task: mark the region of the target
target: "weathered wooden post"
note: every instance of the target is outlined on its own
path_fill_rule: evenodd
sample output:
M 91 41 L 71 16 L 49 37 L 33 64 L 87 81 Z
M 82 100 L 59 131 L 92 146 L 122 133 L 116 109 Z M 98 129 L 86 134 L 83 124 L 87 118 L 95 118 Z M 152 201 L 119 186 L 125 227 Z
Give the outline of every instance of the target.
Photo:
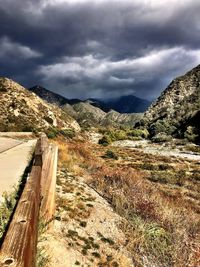
M 55 202 L 56 182 L 57 162 L 58 147 L 56 145 L 52 144 L 48 147 L 48 151 L 44 160 L 41 178 L 41 197 L 42 197 L 40 213 L 41 219 L 46 223 L 50 222 L 53 218 L 55 210 Z

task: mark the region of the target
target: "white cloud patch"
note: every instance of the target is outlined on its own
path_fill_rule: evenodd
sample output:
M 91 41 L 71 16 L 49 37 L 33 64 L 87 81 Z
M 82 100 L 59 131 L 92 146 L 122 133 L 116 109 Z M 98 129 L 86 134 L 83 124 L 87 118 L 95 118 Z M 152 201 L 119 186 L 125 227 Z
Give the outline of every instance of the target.
M 108 58 L 100 59 L 96 58 L 92 55 L 89 55 L 81 57 L 65 57 L 62 63 L 60 63 L 44 66 L 40 66 L 39 71 L 41 73 L 47 78 L 58 78 L 75 77 L 73 78 L 86 77 L 92 79 L 100 79 L 108 75 L 113 80 L 119 80 L 119 78 L 115 76 L 111 76 L 109 74 L 116 72 L 122 73 L 127 72 L 128 75 L 134 75 L 127 81 L 130 81 L 130 79 L 134 80 L 136 76 L 140 73 L 142 74 L 146 72 L 152 73 L 152 71 L 160 72 L 167 69 L 171 69 L 181 64 L 182 60 L 187 61 L 186 65 L 190 64 L 194 65 L 200 61 L 200 50 L 187 50 L 182 47 L 174 47 L 176 48 L 163 49 L 158 51 L 154 50 L 150 52 L 142 57 L 130 59 L 126 59 L 118 61 L 112 61 Z M 121 79 L 124 80 L 126 81 L 127 79 Z
M 44 76 L 43 80 L 49 83 L 56 84 L 66 79 L 73 79 L 73 83 L 66 86 L 63 84 L 62 88 L 68 88 L 72 88 L 78 90 L 78 87 L 87 88 L 91 90 L 87 95 L 94 95 L 93 90 L 99 90 L 103 88 L 105 93 L 105 88 L 113 85 L 115 93 L 119 93 L 122 94 L 123 89 L 125 94 L 127 89 L 130 93 L 130 89 L 135 92 L 135 86 L 140 85 L 140 83 L 149 82 L 155 79 L 162 79 L 169 80 L 183 73 L 196 65 L 200 62 L 200 50 L 188 50 L 183 47 L 176 47 L 172 48 L 163 48 L 159 50 L 153 50 L 142 56 L 137 58 L 132 58 L 116 61 L 112 61 L 108 58 L 99 59 L 92 55 L 89 55 L 81 57 L 65 57 L 60 63 L 39 67 L 38 72 Z M 147 88 L 147 93 L 153 88 Z M 112 91 L 111 88 L 109 94 Z
M 42 55 L 40 53 L 35 51 L 28 47 L 15 42 L 13 42 L 8 38 L 6 37 L 2 37 L 0 40 L 0 58 L 10 57 L 17 58 L 22 58 L 27 59 L 39 57 Z

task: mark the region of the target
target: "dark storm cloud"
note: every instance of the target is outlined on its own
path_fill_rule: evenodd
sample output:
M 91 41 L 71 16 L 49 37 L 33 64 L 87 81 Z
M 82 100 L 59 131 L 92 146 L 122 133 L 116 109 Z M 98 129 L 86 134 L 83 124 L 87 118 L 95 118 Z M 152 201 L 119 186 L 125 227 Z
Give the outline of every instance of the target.
M 10 77 L 28 86 L 32 86 L 37 83 L 70 97 L 107 97 L 133 93 L 141 97 L 150 98 L 155 98 L 171 79 L 200 63 L 200 46 L 199 42 L 200 26 L 199 20 L 200 2 L 193 0 L 178 1 L 174 0 L 163 1 L 159 0 L 125 0 L 121 1 L 113 0 L 108 1 L 104 0 L 95 1 L 73 0 L 5 0 L 0 7 L 0 53 L 1 75 Z

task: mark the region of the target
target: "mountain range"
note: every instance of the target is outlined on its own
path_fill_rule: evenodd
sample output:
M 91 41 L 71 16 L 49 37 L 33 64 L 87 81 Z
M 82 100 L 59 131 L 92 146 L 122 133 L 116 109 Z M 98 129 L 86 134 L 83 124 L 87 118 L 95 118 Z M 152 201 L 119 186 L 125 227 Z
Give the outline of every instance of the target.
M 91 98 L 85 100 L 75 99 L 69 99 L 38 85 L 35 86 L 28 89 L 35 93 L 43 99 L 44 99 L 50 103 L 55 103 L 61 106 L 66 105 L 64 104 L 69 104 L 88 103 L 103 110 L 103 111 L 108 112 L 112 110 L 116 111 L 120 113 L 142 113 L 146 111 L 149 106 L 150 106 L 151 102 L 137 97 L 133 95 L 127 95 L 116 98 L 109 99 L 105 99 Z
M 74 99 L 68 99 L 62 96 L 38 85 L 28 89 L 49 103 L 54 104 L 60 107 L 71 116 L 75 119 L 83 126 L 95 126 L 99 125 L 104 126 L 112 125 L 113 126 L 117 126 L 123 124 L 129 125 L 133 125 L 142 118 L 142 112 L 151 104 L 147 101 L 133 96 L 123 96 L 118 98 L 107 100 L 98 99 L 92 98 L 86 100 Z
M 132 105 L 132 110 L 136 111 L 139 107 L 144 107 L 145 102 L 133 96 L 128 96 L 113 100 L 106 101 L 92 98 L 84 101 L 77 99 L 68 99 L 64 97 L 39 86 L 32 87 L 31 89 L 27 89 L 13 81 L 7 78 L 0 78 L 0 131 L 30 131 L 35 130 L 45 131 L 52 128 L 63 129 L 72 129 L 76 131 L 80 131 L 80 126 L 84 126 L 88 127 L 93 126 L 114 126 L 119 127 L 122 125 L 128 125 L 132 127 L 147 128 L 150 133 L 150 136 L 154 136 L 159 133 L 163 133 L 181 138 L 187 138 L 192 141 L 200 143 L 200 64 L 184 75 L 174 79 L 155 101 L 148 108 L 145 113 L 120 113 L 119 111 L 130 111 Z M 117 109 L 117 111 L 111 108 Z

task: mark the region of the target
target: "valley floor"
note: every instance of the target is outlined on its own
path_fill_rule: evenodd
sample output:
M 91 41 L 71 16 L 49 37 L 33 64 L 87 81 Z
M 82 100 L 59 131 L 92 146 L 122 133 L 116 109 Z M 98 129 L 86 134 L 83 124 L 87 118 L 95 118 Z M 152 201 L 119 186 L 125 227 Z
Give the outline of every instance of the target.
M 200 254 L 200 170 L 199 161 L 162 154 L 154 155 L 138 149 L 115 146 L 105 147 L 80 140 L 66 142 L 57 139 L 59 146 L 59 166 L 57 184 L 57 206 L 54 224 L 49 231 L 44 231 L 40 237 L 39 248 L 39 256 L 40 262 L 49 261 L 46 265 L 37 266 L 56 266 L 60 267 L 87 266 L 124 267 L 129 266 L 144 267 L 195 267 L 200 266 L 199 258 Z

